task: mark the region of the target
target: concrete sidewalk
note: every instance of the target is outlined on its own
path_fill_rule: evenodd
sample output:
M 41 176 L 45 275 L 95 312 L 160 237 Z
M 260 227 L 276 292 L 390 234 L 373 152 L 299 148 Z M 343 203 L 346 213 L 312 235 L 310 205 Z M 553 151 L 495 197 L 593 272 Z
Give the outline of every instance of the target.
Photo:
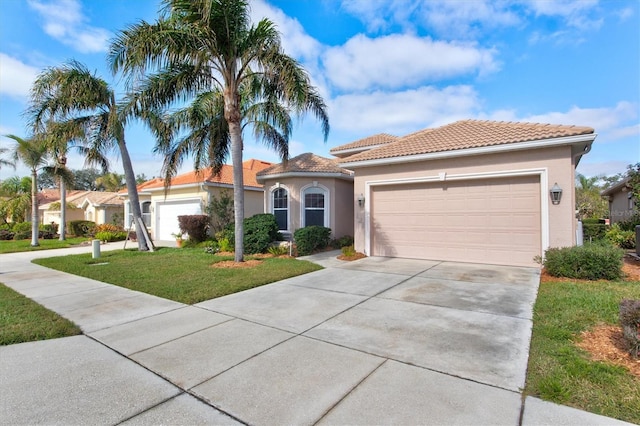
M 92 251 L 87 247 L 52 251 L 0 255 L 0 281 L 78 324 L 85 335 L 0 347 L 0 424 L 397 424 L 501 424 L 510 425 L 567 424 L 622 424 L 626 423 L 527 397 L 522 399 L 531 326 L 531 311 L 537 290 L 536 273 L 525 268 L 508 268 L 401 259 L 368 258 L 348 264 L 335 259 L 336 252 L 308 257 L 327 269 L 191 306 L 47 269 L 31 263 L 31 259 Z M 103 250 L 122 248 L 120 243 L 102 246 Z

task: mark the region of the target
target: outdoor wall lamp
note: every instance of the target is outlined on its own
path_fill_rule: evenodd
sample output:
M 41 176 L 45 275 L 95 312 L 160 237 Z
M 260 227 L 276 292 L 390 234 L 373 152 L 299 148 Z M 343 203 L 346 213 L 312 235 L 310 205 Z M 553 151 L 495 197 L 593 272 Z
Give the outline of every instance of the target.
M 363 194 L 361 193 L 357 198 L 358 203 L 359 207 L 363 207 L 365 202 L 365 198 Z
M 558 185 L 556 182 L 553 187 L 550 189 L 550 193 L 551 199 L 553 205 L 558 205 L 560 202 L 562 194 L 562 190 Z

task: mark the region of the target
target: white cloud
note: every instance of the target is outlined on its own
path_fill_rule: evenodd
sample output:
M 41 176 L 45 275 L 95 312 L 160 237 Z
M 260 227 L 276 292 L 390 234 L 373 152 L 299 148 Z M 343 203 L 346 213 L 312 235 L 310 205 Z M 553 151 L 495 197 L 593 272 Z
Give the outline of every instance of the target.
M 552 1 L 546 0 L 528 0 L 528 7 L 537 15 L 555 16 L 563 18 L 568 25 L 576 28 L 586 30 L 599 28 L 604 23 L 603 19 L 596 19 L 589 16 L 598 4 L 599 0 L 556 0 Z
M 591 162 L 587 161 L 591 158 L 590 155 L 583 157 L 576 170 L 576 172 L 588 177 L 599 176 L 603 175 L 610 176 L 625 172 L 629 163 L 630 162 L 618 161 L 611 161 Z
M 617 13 L 616 13 L 620 21 L 624 21 L 628 19 L 634 15 L 634 12 L 632 8 L 628 7 L 617 11 Z
M 480 104 L 477 93 L 471 86 L 451 86 L 441 89 L 429 86 L 416 89 L 393 93 L 380 91 L 369 94 L 354 94 L 340 96 L 330 102 L 330 115 L 332 119 L 332 127 L 337 130 L 353 132 L 369 135 L 383 132 L 401 135 L 424 128 L 439 126 L 460 119 L 476 115 Z
M 551 112 L 543 114 L 533 115 L 523 118 L 527 121 L 556 124 L 567 124 L 582 125 L 592 127 L 598 132 L 609 131 L 614 131 L 617 127 L 637 118 L 638 114 L 638 106 L 626 101 L 621 101 L 614 107 L 588 108 L 582 108 L 574 106 L 566 112 Z
M 328 49 L 323 58 L 323 64 L 326 70 L 326 75 L 333 85 L 344 90 L 361 90 L 374 87 L 387 88 L 400 88 L 445 78 L 475 73 L 484 74 L 495 70 L 499 67 L 494 58 L 496 52 L 491 49 L 482 49 L 472 44 L 451 42 L 435 41 L 428 37 L 421 37 L 405 34 L 396 34 L 377 38 L 370 38 L 363 35 L 358 35 L 350 39 L 345 45 Z
M 37 68 L 28 65 L 4 53 L 0 53 L 0 94 L 18 98 L 24 98 L 29 96 L 30 89 L 39 71 Z
M 107 51 L 108 45 L 108 41 L 111 36 L 110 32 L 102 28 L 94 27 L 86 24 L 87 18 L 82 14 L 81 5 L 78 0 L 52 0 L 48 2 L 40 0 L 28 0 L 29 6 L 39 14 L 44 19 L 43 28 L 47 34 L 63 43 L 72 47 L 82 53 L 91 53 Z

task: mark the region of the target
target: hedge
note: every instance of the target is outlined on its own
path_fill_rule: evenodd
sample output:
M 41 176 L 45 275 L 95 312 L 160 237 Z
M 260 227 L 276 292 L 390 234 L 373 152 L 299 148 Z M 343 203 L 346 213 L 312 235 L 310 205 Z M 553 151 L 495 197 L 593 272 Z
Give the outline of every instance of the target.
M 582 246 L 557 248 L 551 248 L 545 251 L 544 267 L 550 275 L 558 277 L 565 277 L 577 279 L 596 280 L 602 279 L 611 280 L 620 279 L 623 275 L 622 271 L 624 251 L 609 244 L 586 244 Z
M 298 254 L 303 256 L 308 255 L 317 250 L 322 249 L 328 246 L 330 241 L 331 229 L 326 227 L 316 226 L 309 226 L 296 230 L 294 233 L 294 238 Z

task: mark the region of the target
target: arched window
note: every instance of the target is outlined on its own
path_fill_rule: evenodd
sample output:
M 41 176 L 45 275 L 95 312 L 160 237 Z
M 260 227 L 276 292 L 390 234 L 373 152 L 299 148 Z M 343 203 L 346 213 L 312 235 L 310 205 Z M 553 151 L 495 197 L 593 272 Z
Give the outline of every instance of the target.
M 288 230 L 288 194 L 285 188 L 280 187 L 272 191 L 272 212 L 276 219 L 278 225 L 278 229 L 282 231 Z
M 328 226 L 328 223 L 325 223 L 326 215 L 326 191 L 320 187 L 309 187 L 304 190 L 304 221 L 303 226 L 311 226 L 315 225 L 320 226 Z

